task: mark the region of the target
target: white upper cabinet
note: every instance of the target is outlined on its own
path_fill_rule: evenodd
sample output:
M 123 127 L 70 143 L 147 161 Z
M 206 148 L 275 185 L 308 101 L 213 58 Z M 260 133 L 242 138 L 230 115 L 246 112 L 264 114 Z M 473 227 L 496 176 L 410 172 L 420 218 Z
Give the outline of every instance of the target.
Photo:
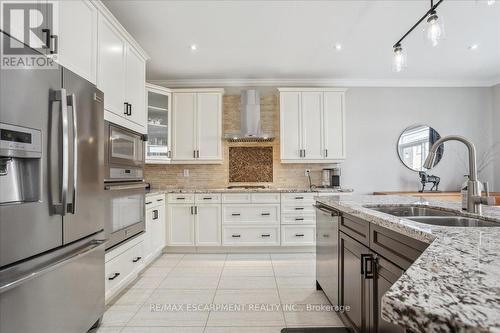
M 323 130 L 322 126 L 323 120 L 323 92 L 303 92 L 301 100 L 302 120 L 302 146 L 303 150 L 302 154 L 304 159 L 323 159 L 323 147 L 322 143 L 323 135 Z
M 339 161 L 345 159 L 345 108 L 344 103 L 345 89 L 325 88 L 280 88 L 280 139 L 281 161 L 285 163 L 326 163 Z
M 105 110 L 121 117 L 127 114 L 127 108 L 125 104 L 125 52 L 126 45 L 125 41 L 120 34 L 105 17 L 100 16 L 99 21 L 99 44 L 98 88 L 104 92 L 104 106 Z
M 99 6 L 98 43 L 97 63 L 98 61 L 97 87 L 104 92 L 104 119 L 141 133 L 147 133 L 147 116 L 145 90 L 145 65 L 148 58 L 145 53 L 101 2 L 95 2 Z
M 173 137 L 172 160 L 194 160 L 196 153 L 196 112 L 196 101 L 197 97 L 196 93 L 173 93 L 173 116 L 172 123 Z
M 221 145 L 222 133 L 222 94 L 218 93 L 199 93 L 197 97 L 198 139 L 198 151 L 197 160 L 215 160 L 222 159 L 222 149 Z
M 97 60 L 97 40 L 98 18 L 98 10 L 91 1 L 75 0 L 73 1 L 58 1 L 58 42 L 57 62 L 77 74 L 89 81 L 96 84 Z
M 196 163 L 201 164 L 222 163 L 222 101 L 223 89 L 211 89 L 185 90 L 181 89 L 173 91 L 172 136 L 172 162 L 177 163 Z
M 145 126 L 147 118 L 147 113 L 145 109 L 146 104 L 145 101 L 145 61 L 132 46 L 128 45 L 126 50 L 126 68 L 125 95 L 126 102 L 129 104 L 129 119 L 141 126 Z
M 340 159 L 345 158 L 345 121 L 344 98 L 344 94 L 336 92 L 325 92 L 323 101 L 325 110 L 323 123 L 324 139 L 325 158 L 329 159 L 332 158 L 336 158 Z
M 301 138 L 301 123 L 302 125 L 301 116 L 301 92 L 282 92 L 280 95 L 280 131 L 281 153 L 281 160 L 295 160 L 302 157 Z
M 169 89 L 147 83 L 146 86 L 146 91 L 148 118 L 148 139 L 146 153 L 146 163 L 157 164 L 170 163 L 171 155 L 171 92 Z

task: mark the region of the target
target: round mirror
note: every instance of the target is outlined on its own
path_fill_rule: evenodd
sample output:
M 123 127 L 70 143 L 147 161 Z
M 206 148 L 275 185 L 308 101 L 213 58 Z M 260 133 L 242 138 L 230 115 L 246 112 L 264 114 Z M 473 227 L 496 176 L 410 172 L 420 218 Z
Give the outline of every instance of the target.
M 428 169 L 423 167 L 425 161 L 432 146 L 440 137 L 439 133 L 431 127 L 424 125 L 414 125 L 405 129 L 399 137 L 397 150 L 401 161 L 408 168 L 415 171 L 424 171 Z M 435 167 L 440 161 L 444 152 L 444 145 L 441 145 L 438 150 L 434 162 Z

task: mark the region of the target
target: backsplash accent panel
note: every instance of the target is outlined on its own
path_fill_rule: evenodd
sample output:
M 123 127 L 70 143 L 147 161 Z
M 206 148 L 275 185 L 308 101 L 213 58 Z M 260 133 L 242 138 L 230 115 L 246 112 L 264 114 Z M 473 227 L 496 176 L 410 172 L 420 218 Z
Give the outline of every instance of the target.
M 229 147 L 229 183 L 273 183 L 273 147 Z

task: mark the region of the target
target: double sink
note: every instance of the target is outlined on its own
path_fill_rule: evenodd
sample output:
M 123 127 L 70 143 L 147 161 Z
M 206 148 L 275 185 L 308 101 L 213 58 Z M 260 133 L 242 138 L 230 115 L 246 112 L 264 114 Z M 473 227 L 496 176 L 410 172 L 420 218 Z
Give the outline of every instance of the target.
M 460 215 L 458 212 L 447 210 L 443 210 L 430 207 L 414 206 L 393 206 L 387 205 L 385 206 L 364 206 L 367 208 L 380 212 L 399 217 L 403 217 L 414 221 L 426 224 L 439 226 L 462 227 L 500 227 L 500 223 L 480 218 L 474 218 Z

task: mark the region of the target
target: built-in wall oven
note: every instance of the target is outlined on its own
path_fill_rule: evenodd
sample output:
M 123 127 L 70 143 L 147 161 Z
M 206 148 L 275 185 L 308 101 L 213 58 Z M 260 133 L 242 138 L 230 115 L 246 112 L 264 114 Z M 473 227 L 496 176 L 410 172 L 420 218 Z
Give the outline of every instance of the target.
M 110 205 L 106 228 L 108 239 L 106 249 L 109 249 L 139 234 L 145 230 L 145 189 L 147 184 L 143 181 L 144 171 L 144 154 L 146 137 L 142 135 L 109 122 L 105 122 L 105 134 L 107 139 L 105 143 L 106 159 L 105 182 L 104 186 L 109 198 Z

